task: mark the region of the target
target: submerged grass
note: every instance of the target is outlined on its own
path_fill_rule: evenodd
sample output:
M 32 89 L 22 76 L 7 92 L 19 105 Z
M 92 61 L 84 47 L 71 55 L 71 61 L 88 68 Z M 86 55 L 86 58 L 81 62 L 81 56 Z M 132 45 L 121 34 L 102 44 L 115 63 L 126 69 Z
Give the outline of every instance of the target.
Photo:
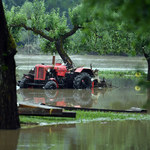
M 20 120 L 21 124 L 23 124 L 30 125 L 28 124 L 41 125 L 46 124 L 46 125 L 50 124 L 54 124 L 73 123 L 79 123 L 91 121 L 115 121 L 132 120 L 150 120 L 150 115 L 148 114 L 143 114 L 127 113 L 123 113 L 105 112 L 98 112 L 80 111 L 76 111 L 76 118 L 71 118 L 53 117 L 48 117 L 30 116 L 20 116 Z
M 137 71 L 99 71 L 99 75 L 100 77 L 104 76 L 106 78 L 113 78 L 117 77 L 124 78 L 142 78 L 142 79 L 146 77 L 146 76 L 145 72 L 140 70 L 135 70 Z
M 77 114 L 77 119 L 80 119 L 78 120 L 83 119 L 81 120 L 85 119 L 89 120 L 98 119 L 111 121 L 120 120 L 132 120 L 130 119 L 137 120 L 150 120 L 150 115 L 148 114 L 143 114 L 127 113 L 122 113 L 106 112 L 90 112 L 78 111 Z

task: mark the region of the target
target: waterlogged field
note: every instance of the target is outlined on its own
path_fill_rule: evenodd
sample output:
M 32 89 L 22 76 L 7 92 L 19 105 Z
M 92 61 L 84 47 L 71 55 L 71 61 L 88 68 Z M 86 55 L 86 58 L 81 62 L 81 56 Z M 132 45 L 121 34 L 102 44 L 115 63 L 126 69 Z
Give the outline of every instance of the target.
M 35 103 L 43 103 L 51 105 L 63 106 L 82 107 L 98 108 L 107 109 L 129 109 L 132 107 L 138 107 L 143 108 L 147 103 L 147 90 L 141 87 L 137 86 L 138 82 L 138 78 L 133 74 L 138 70 L 146 73 L 147 65 L 145 59 L 142 57 L 129 57 L 107 56 L 81 56 L 71 56 L 72 59 L 76 66 L 80 66 L 89 67 L 91 63 L 94 68 L 99 69 L 99 76 L 101 80 L 104 76 L 106 79 L 106 81 L 112 84 L 112 88 L 104 89 L 100 89 L 96 88 L 92 90 L 84 90 L 62 89 L 55 90 L 33 89 L 18 89 L 18 101 L 30 102 Z M 28 56 L 22 55 L 16 55 L 17 73 L 18 74 L 17 79 L 20 80 L 23 74 L 26 73 L 37 64 L 42 64 L 40 63 L 48 64 L 52 64 L 52 56 L 40 55 L 33 55 Z M 56 62 L 60 62 L 60 57 L 56 56 Z M 128 75 L 124 74 L 124 71 L 128 72 Z M 110 73 L 110 72 L 113 72 L 113 78 Z M 130 79 L 129 73 L 133 76 Z M 119 72 L 120 76 L 117 76 L 117 72 Z M 123 74 L 125 76 L 122 78 Z M 116 71 L 116 75 L 114 74 Z
M 75 66 L 77 67 L 81 66 L 86 67 L 90 67 L 90 63 L 91 65 L 92 63 L 93 69 L 98 69 L 101 71 L 131 71 L 139 69 L 145 71 L 147 71 L 147 65 L 146 61 L 144 57 L 129 57 L 111 56 L 102 56 L 84 55 L 72 55 L 74 56 L 70 56 L 73 61 Z M 40 64 L 42 63 L 47 64 L 51 64 L 52 62 L 52 55 L 16 55 L 15 57 L 17 65 L 17 69 L 20 71 L 26 70 L 26 71 L 32 68 L 36 64 Z M 61 58 L 58 56 L 56 56 L 56 62 L 62 62 Z
M 75 149 L 86 150 L 125 150 L 129 149 L 134 150 L 146 150 L 150 149 L 150 145 L 149 143 L 150 137 L 149 133 L 150 127 L 149 115 L 145 114 L 127 114 L 107 113 L 77 112 L 77 119 L 44 118 L 43 119 L 31 117 L 22 117 L 21 120 L 27 122 L 35 119 L 40 125 L 22 129 L 15 131 L 0 131 L 0 149 L 7 150 L 9 149 L 14 150 L 27 150 L 25 149 L 34 150 L 48 149 L 59 150 L 61 149 L 66 150 L 77 150 Z M 139 76 L 134 76 L 133 71 L 139 70 L 143 72 L 147 72 L 147 65 L 145 59 L 142 57 L 124 57 L 104 56 L 106 57 L 98 56 L 71 56 L 72 60 L 74 61 L 76 66 L 80 66 L 89 67 L 91 62 L 94 69 L 100 69 L 100 78 L 107 76 L 106 80 L 112 83 L 112 88 L 87 90 L 61 89 L 54 90 L 34 89 L 17 89 L 18 102 L 28 102 L 36 104 L 43 103 L 50 105 L 57 106 L 80 107 L 90 108 L 127 110 L 132 107 L 150 109 L 149 101 L 150 101 L 149 90 L 143 87 L 138 85 Z M 51 56 L 29 56 L 17 55 L 16 58 L 18 80 L 21 79 L 22 74 L 25 73 L 35 65 L 43 63 L 48 64 L 52 64 Z M 108 76 L 109 71 L 117 72 L 128 71 L 132 71 L 132 78 L 129 74 L 125 75 L 121 73 L 112 77 Z M 60 59 L 58 56 L 56 60 Z

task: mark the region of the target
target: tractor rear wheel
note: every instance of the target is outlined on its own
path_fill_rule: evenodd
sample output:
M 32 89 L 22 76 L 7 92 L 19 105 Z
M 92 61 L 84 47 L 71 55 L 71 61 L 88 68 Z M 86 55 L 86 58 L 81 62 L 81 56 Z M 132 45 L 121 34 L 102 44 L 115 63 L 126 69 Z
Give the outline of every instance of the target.
M 88 73 L 84 72 L 80 74 L 75 77 L 73 83 L 73 87 L 76 89 L 90 89 L 92 86 L 91 77 Z
M 52 81 L 48 81 L 44 87 L 46 89 L 56 89 L 57 87 L 56 82 Z
M 28 84 L 29 80 L 30 79 L 24 78 L 23 78 L 20 82 L 19 84 L 20 88 L 28 88 L 27 82 Z

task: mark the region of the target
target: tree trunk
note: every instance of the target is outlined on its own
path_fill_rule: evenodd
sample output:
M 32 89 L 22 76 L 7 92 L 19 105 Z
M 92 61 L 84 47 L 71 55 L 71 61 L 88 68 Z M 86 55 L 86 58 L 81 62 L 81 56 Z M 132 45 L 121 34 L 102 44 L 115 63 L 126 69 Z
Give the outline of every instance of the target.
M 147 54 L 144 49 L 144 45 L 143 44 L 142 49 L 143 53 L 147 61 L 148 67 L 147 80 L 150 81 L 150 54 Z
M 2 0 L 0 0 L 0 129 L 16 129 L 20 127 L 17 106 L 16 86 L 15 67 L 16 67 L 15 64 L 14 56 L 16 52 L 15 44 L 12 37 L 10 35 L 8 31 L 6 20 L 4 14 L 4 10 L 2 4 Z
M 147 80 L 150 81 L 150 56 L 148 59 L 147 57 L 148 69 Z
M 144 108 L 148 110 L 149 112 L 150 108 L 150 87 L 147 87 L 147 100 L 143 107 Z
M 69 56 L 67 54 L 64 50 L 63 45 L 63 40 L 61 39 L 57 40 L 55 43 L 56 49 L 58 53 L 62 59 L 65 64 L 67 65 L 68 69 L 73 68 L 73 63 Z

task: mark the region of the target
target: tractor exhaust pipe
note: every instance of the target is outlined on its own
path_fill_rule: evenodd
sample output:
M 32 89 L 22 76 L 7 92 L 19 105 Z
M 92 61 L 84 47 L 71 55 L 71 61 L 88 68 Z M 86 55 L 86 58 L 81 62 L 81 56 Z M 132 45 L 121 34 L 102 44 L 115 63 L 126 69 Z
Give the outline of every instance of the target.
M 53 55 L 52 62 L 53 67 L 55 64 L 55 55 Z

